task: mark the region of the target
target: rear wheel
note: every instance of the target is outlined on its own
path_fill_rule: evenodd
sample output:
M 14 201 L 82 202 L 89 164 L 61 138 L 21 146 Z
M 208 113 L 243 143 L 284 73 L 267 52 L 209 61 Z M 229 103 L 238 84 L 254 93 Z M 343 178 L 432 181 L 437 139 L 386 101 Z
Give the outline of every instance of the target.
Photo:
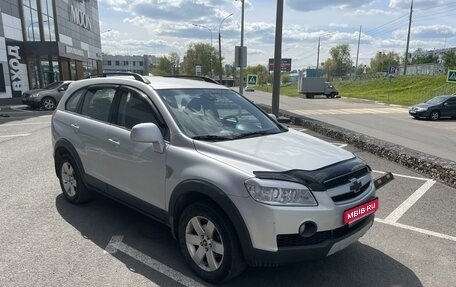
M 78 204 L 89 201 L 92 197 L 91 191 L 86 187 L 82 180 L 81 173 L 78 168 L 71 156 L 67 155 L 63 155 L 58 162 L 59 179 L 61 188 L 64 195 L 66 199 L 70 202 L 74 204 Z
M 52 110 L 56 108 L 56 102 L 54 98 L 50 97 L 44 97 L 41 102 L 41 106 L 46 110 Z
M 237 236 L 230 222 L 222 212 L 203 202 L 199 202 L 191 205 L 185 209 L 180 218 L 178 230 L 178 237 L 181 250 L 187 262 L 198 276 L 209 282 L 218 283 L 226 281 L 238 275 L 244 270 L 245 266 Z
M 435 110 L 431 112 L 429 116 L 429 119 L 434 121 L 439 119 L 440 118 L 440 114 L 439 111 Z

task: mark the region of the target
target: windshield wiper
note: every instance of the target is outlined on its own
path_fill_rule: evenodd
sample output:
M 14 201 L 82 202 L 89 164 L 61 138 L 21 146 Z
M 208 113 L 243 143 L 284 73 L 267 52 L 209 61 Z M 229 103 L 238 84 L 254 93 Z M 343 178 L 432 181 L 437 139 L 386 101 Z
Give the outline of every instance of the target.
M 251 132 L 238 135 L 233 138 L 234 139 L 238 139 L 254 137 L 266 135 L 268 135 L 280 133 L 281 132 L 272 131 L 274 132 L 268 131 L 254 131 L 256 132 Z
M 212 141 L 222 141 L 231 140 L 234 138 L 232 137 L 223 136 L 211 135 L 198 135 L 200 136 L 195 136 L 191 138 L 195 140 Z

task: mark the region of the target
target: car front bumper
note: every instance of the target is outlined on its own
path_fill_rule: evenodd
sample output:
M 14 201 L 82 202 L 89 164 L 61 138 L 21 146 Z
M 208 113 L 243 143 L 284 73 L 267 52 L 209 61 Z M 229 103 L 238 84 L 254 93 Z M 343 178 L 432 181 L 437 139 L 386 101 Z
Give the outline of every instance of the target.
M 33 106 L 39 106 L 41 103 L 41 98 L 33 97 L 22 97 L 22 103 L 26 105 Z
M 409 110 L 409 114 L 414 117 L 425 118 L 429 117 L 429 110 L 423 111 Z
M 251 242 L 241 242 L 246 260 L 250 265 L 259 266 L 267 266 L 280 265 L 290 262 L 328 256 L 343 249 L 363 236 L 372 225 L 374 214 L 369 215 L 351 224 L 344 224 L 343 215 L 345 211 L 367 202 L 375 198 L 376 191 L 372 180 L 367 189 L 355 198 L 344 202 L 335 203 L 327 191 L 313 193 L 319 205 L 312 207 L 274 206 L 258 203 L 250 197 L 232 197 L 231 199 L 241 214 L 247 228 Z M 309 237 L 302 237 L 299 233 L 300 226 L 306 222 L 313 222 L 317 227 L 316 233 Z
M 265 267 L 269 267 L 279 266 L 302 261 L 324 258 L 344 249 L 362 237 L 371 227 L 374 221 L 375 215 L 372 214 L 367 217 L 357 222 L 349 228 L 348 226 L 332 231 L 331 230 L 332 236 L 321 242 L 303 246 L 281 247 L 276 252 L 272 252 L 258 249 L 251 249 L 249 253 L 245 254 L 246 261 L 250 266 Z

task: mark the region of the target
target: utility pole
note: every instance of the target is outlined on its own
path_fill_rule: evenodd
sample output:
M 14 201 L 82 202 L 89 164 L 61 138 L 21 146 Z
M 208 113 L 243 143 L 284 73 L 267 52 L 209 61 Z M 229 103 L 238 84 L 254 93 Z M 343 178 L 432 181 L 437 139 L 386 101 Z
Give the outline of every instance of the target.
M 243 57 L 242 52 L 243 54 L 244 38 L 244 4 L 245 0 L 241 0 L 242 4 L 241 13 L 241 35 L 240 54 L 240 59 L 244 58 Z M 243 87 L 244 83 L 243 78 L 243 68 L 241 64 L 240 67 L 240 77 L 239 81 L 240 83 L 239 88 L 239 92 L 242 96 L 243 94 Z
M 361 31 L 362 27 L 360 24 L 359 36 L 358 41 L 357 54 L 356 58 L 355 71 L 355 78 L 356 80 L 357 72 L 358 65 L 359 53 L 360 45 Z
M 318 41 L 317 56 L 316 72 L 318 76 L 319 63 L 320 51 L 320 37 L 319 35 Z
M 272 113 L 278 117 L 279 112 L 280 90 L 281 70 L 281 66 L 282 38 L 283 14 L 283 8 L 284 0 L 277 0 L 276 24 L 275 39 L 275 46 L 274 69 L 273 91 L 272 98 Z
M 228 18 L 233 15 L 232 13 L 230 14 L 224 18 L 222 20 L 219 25 L 219 31 L 218 35 L 219 45 L 219 83 L 222 84 L 222 64 L 221 46 L 221 27 L 223 22 Z
M 403 75 L 406 75 L 407 65 L 408 61 L 409 47 L 410 38 L 411 28 L 412 19 L 413 7 L 413 0 L 412 0 L 410 10 L 409 23 L 408 32 L 406 48 L 405 58 L 404 65 L 404 70 Z

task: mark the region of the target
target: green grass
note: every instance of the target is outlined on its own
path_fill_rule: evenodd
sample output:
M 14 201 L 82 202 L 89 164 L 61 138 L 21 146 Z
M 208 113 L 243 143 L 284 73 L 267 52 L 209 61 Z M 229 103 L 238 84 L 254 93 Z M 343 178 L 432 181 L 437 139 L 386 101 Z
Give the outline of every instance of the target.
M 346 97 L 367 99 L 387 103 L 408 106 L 421 102 L 438 95 L 445 94 L 451 94 L 456 93 L 456 84 L 446 82 L 446 75 L 419 75 L 415 76 L 397 76 L 390 82 L 385 78 L 339 81 L 332 82 L 338 90 L 341 96 Z M 301 96 L 297 91 L 297 85 L 285 85 L 281 87 L 281 94 L 289 96 Z M 264 86 L 257 89 L 272 92 L 272 86 Z

